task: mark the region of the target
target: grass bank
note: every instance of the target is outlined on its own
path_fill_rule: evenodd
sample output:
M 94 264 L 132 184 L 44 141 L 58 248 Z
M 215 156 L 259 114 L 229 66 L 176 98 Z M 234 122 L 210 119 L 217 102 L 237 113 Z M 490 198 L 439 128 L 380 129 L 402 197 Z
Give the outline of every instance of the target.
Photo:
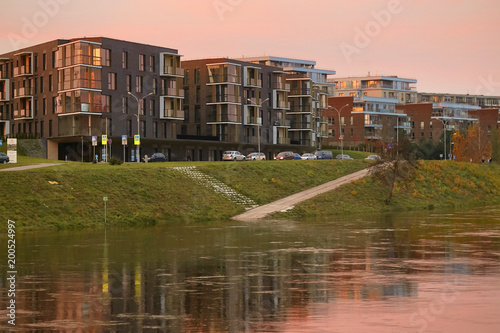
M 426 210 L 437 210 L 483 206 L 500 204 L 500 164 L 486 165 L 448 161 L 427 161 L 420 164 L 416 177 L 410 184 L 405 185 L 401 182 L 397 183 L 394 189 L 394 197 L 390 204 L 386 205 L 384 201 L 388 194 L 388 188 L 375 181 L 371 176 L 348 184 L 334 191 L 317 196 L 296 206 L 290 211 L 274 214 L 273 218 L 312 217 L 345 214 L 367 214 L 397 211 Z
M 0 206 L 0 217 L 16 221 L 17 227 L 24 230 L 99 228 L 104 225 L 104 206 L 103 197 L 107 197 L 107 221 L 110 226 L 144 226 L 173 223 L 198 223 L 226 219 L 244 211 L 243 207 L 231 202 L 221 195 L 210 189 L 202 187 L 189 178 L 170 167 L 196 165 L 202 171 L 222 181 L 260 203 L 266 203 L 282 197 L 325 182 L 366 167 L 367 163 L 362 161 L 256 161 L 254 162 L 213 162 L 143 163 L 129 163 L 118 166 L 71 162 L 52 167 L 22 171 L 0 172 L 0 180 L 2 190 Z M 27 164 L 39 162 L 27 157 L 23 162 Z M 0 229 L 6 224 L 2 223 Z

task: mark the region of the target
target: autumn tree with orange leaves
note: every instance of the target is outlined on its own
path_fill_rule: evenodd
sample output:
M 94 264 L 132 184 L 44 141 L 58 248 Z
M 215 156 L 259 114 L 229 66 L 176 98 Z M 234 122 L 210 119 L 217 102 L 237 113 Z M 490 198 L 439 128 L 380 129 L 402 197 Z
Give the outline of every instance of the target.
M 492 157 L 492 147 L 487 131 L 483 129 L 477 124 L 473 124 L 468 129 L 466 135 L 461 134 L 460 132 L 456 132 L 453 136 L 453 155 L 455 156 L 455 160 L 460 161 L 470 161 L 471 158 L 473 163 L 481 163 L 484 158 L 485 161 Z

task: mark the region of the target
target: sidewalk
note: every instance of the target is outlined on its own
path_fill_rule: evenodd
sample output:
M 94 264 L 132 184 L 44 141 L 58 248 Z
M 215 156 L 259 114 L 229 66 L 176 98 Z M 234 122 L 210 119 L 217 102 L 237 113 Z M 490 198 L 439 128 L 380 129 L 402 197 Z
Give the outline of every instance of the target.
M 320 194 L 333 190 L 342 185 L 364 177 L 369 174 L 369 169 L 367 168 L 321 185 L 295 194 L 278 200 L 268 204 L 260 206 L 233 217 L 231 219 L 239 221 L 255 221 L 264 218 L 269 214 L 291 208 L 298 203 L 309 199 Z
M 1 169 L 0 172 L 3 171 L 20 171 L 24 170 L 40 168 L 52 166 L 61 165 L 65 163 L 39 163 L 41 164 L 37 164 L 22 166 L 9 168 L 5 169 Z

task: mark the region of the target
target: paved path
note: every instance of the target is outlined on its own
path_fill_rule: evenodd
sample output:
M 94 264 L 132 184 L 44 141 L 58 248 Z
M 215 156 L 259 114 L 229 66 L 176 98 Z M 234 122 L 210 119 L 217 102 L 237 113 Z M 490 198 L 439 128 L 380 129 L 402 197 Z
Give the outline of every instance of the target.
M 278 200 L 268 204 L 260 206 L 233 217 L 230 219 L 241 221 L 254 221 L 263 218 L 269 214 L 291 208 L 296 204 L 318 195 L 332 190 L 342 185 L 364 177 L 371 171 L 367 168 L 318 186 L 295 194 Z
M 8 168 L 4 169 L 0 169 L 0 171 L 18 171 L 32 169 L 46 167 L 60 165 L 65 164 L 63 163 L 39 163 L 41 164 L 36 164 L 23 166 Z

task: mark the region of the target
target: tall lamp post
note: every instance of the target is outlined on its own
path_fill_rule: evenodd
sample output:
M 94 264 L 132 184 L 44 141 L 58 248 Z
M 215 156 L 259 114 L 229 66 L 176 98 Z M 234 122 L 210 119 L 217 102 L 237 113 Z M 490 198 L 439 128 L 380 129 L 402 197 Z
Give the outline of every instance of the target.
M 444 119 L 436 117 L 431 117 L 431 119 L 433 119 L 441 121 L 443 125 L 443 129 L 444 143 L 444 160 L 446 160 L 446 139 L 447 125 L 449 124 L 448 122 L 452 119 Z
M 341 118 L 340 116 L 342 109 L 350 105 L 348 103 L 340 108 L 340 110 L 338 110 L 334 107 L 330 105 L 328 107 L 336 111 L 338 115 L 339 129 L 339 137 L 341 141 L 341 158 L 342 160 L 344 156 L 343 151 L 343 136 L 341 128 Z
M 257 123 L 257 127 L 258 145 L 258 160 L 261 160 L 260 151 L 260 125 L 261 121 L 260 112 L 259 113 Z M 258 104 L 256 105 L 259 105 L 259 109 L 262 108 L 262 107 L 264 103 L 269 101 L 269 98 L 268 98 L 263 101 L 262 101 L 260 105 Z M 252 103 L 254 102 L 249 98 L 246 100 Z
M 137 117 L 137 134 L 140 135 L 140 123 L 139 119 L 140 111 L 140 107 L 143 100 L 145 98 L 153 94 L 153 92 L 152 92 L 141 98 L 138 98 L 129 91 L 130 92 L 126 92 L 137 100 L 137 115 L 133 114 Z M 137 163 L 140 163 L 140 141 L 136 149 L 136 157 Z

